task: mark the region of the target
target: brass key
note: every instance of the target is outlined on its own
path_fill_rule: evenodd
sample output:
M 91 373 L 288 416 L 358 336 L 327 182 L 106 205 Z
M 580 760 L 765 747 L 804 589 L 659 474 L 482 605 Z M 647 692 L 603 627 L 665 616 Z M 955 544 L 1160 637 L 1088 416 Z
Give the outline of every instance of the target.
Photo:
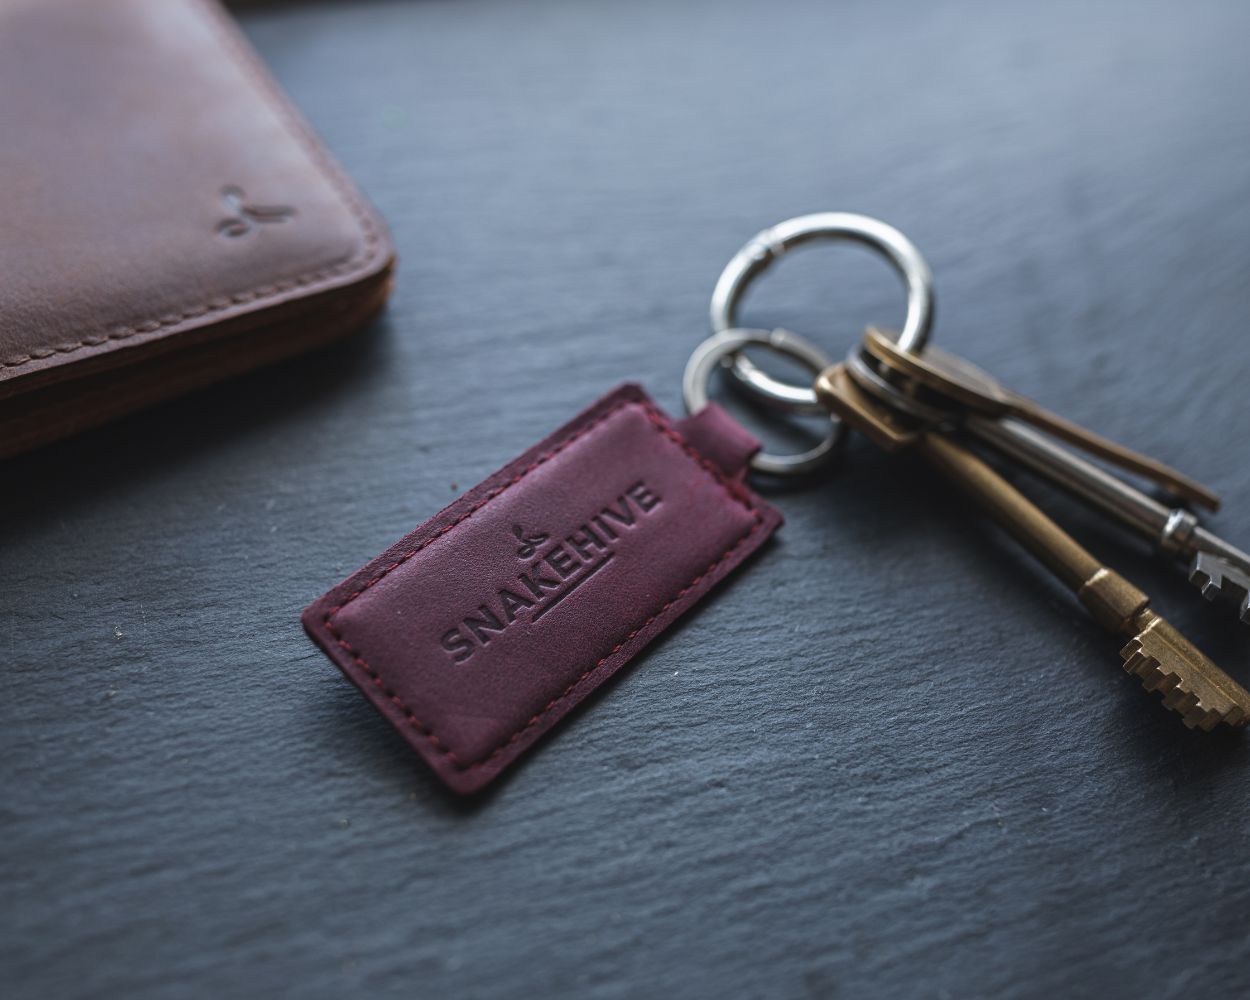
M 897 412 L 864 394 L 840 363 L 824 371 L 815 382 L 816 396 L 829 411 L 888 451 L 909 450 L 918 453 L 978 502 L 1036 558 L 1076 595 L 1093 617 L 1108 630 L 1129 638 L 1121 653 L 1125 670 L 1139 678 L 1147 690 L 1161 693 L 1165 706 L 1180 714 L 1186 726 L 1209 731 L 1222 722 L 1235 727 L 1250 722 L 1250 694 L 1150 608 L 1148 596 L 1116 572 L 1107 568 L 982 460 L 943 434 L 905 425 Z

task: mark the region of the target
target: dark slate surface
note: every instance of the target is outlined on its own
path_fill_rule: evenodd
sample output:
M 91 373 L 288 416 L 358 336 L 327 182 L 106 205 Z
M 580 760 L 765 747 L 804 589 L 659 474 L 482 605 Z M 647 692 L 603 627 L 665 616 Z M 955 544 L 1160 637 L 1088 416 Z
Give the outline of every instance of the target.
M 352 344 L 180 401 L 3 468 L 2 924 L 0 974 L 9 998 L 236 996 L 1179 996 L 1248 987 L 1248 742 L 1191 735 L 1121 674 L 1115 647 L 1066 596 L 930 476 L 856 444 L 835 476 L 774 497 L 790 518 L 781 538 L 486 796 L 468 806 L 451 800 L 302 634 L 296 617 L 307 601 L 619 380 L 638 378 L 675 409 L 681 364 L 704 330 L 706 297 L 723 262 L 755 230 L 796 213 L 839 208 L 881 215 L 913 236 L 935 266 L 941 300 L 937 337 L 1060 411 L 1179 465 L 1228 497 L 1216 525 L 1250 542 L 1246 318 L 1250 311 L 1250 67 L 1244 52 L 1250 9 L 1240 3 L 985 3 L 322 3 L 247 10 L 246 29 L 301 107 L 391 222 L 403 259 L 389 316 Z M 747 319 L 808 331 L 841 352 L 863 322 L 898 323 L 894 280 L 865 254 L 829 249 L 795 259 L 752 298 Z M 1126 536 L 1059 502 L 1063 522 L 1156 595 L 1159 605 L 1244 682 L 1250 679 L 1247 633 Z

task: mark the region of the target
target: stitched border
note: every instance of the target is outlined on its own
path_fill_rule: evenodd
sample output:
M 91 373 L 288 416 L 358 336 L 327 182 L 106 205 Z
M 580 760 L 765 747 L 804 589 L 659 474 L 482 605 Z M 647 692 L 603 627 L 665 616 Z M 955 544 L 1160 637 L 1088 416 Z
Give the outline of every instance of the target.
M 60 354 L 65 354 L 177 325 L 191 319 L 215 314 L 247 302 L 259 303 L 299 287 L 324 284 L 337 276 L 362 272 L 377 256 L 380 236 L 369 211 L 362 204 L 346 178 L 255 56 L 242 43 L 238 28 L 228 21 L 225 11 L 210 0 L 201 0 L 197 5 L 245 77 L 267 101 L 279 122 L 309 156 L 314 167 L 338 195 L 358 224 L 362 238 L 361 246 L 340 264 L 321 267 L 294 277 L 184 308 L 179 311 L 145 322 L 117 327 L 82 339 L 75 343 L 37 349 L 23 357 L 0 361 L 0 369 L 14 369 Z
M 486 766 L 540 722 L 592 674 L 601 668 L 626 645 L 652 625 L 670 608 L 727 560 L 759 530 L 765 520 L 747 494 L 680 436 L 656 407 L 645 400 L 623 400 L 539 457 L 510 480 L 490 492 L 449 524 L 402 556 L 327 612 L 322 623 L 334 641 L 404 715 L 407 721 L 457 770 L 468 771 Z M 421 721 L 413 710 L 388 686 L 378 670 L 365 660 L 362 652 L 352 646 L 334 626 L 333 618 L 349 604 L 435 541 L 463 523 L 488 504 L 573 443 L 588 434 L 628 406 L 640 407 L 656 431 L 673 442 L 720 485 L 727 495 L 753 515 L 753 525 L 706 568 L 686 584 L 592 666 L 588 668 L 527 722 L 485 756 L 475 761 L 465 762 L 452 750 L 444 745 L 432 728 Z

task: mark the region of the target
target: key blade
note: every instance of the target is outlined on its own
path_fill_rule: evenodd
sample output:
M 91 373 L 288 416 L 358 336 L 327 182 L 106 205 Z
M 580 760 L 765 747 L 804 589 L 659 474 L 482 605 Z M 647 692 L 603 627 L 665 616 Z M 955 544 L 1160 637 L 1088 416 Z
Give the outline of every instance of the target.
M 1187 476 L 1159 461 L 1146 456 L 1043 408 L 1025 397 L 1016 397 L 1012 410 L 1013 415 L 1045 432 L 1117 467 L 1140 476 L 1164 489 L 1177 498 L 1203 507 L 1211 511 L 1217 511 L 1221 505 L 1220 497 L 1211 490 Z
M 1213 602 L 1222 598 L 1238 605 L 1241 622 L 1250 624 L 1250 576 L 1224 559 L 1210 552 L 1200 551 L 1194 557 L 1189 580 L 1201 590 L 1203 597 Z
M 1178 713 L 1187 727 L 1210 731 L 1222 723 L 1234 727 L 1244 726 L 1250 719 L 1250 694 L 1191 644 L 1172 626 L 1147 608 L 1140 613 L 1135 624 L 1142 629 L 1121 651 L 1125 671 L 1139 678 L 1146 690 L 1159 692 L 1166 707 Z

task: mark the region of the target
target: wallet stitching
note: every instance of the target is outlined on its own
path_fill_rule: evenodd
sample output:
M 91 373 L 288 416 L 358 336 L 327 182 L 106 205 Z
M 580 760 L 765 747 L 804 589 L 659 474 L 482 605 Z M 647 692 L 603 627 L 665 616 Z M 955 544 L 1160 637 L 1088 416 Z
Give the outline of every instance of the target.
M 187 320 L 224 311 L 241 304 L 275 297 L 296 288 L 311 285 L 318 286 L 338 276 L 364 271 L 377 255 L 380 237 L 372 220 L 320 143 L 294 112 L 288 102 L 256 60 L 241 44 L 235 27 L 228 22 L 223 12 L 211 3 L 202 1 L 200 7 L 219 32 L 225 47 L 245 76 L 268 102 L 280 122 L 311 158 L 313 165 L 338 195 L 358 224 L 363 242 L 344 263 L 318 268 L 300 275 L 184 308 L 180 311 L 144 322 L 122 326 L 84 338 L 78 342 L 37 349 L 22 357 L 0 361 L 0 369 L 18 368 L 60 354 L 66 354 L 174 326 Z
M 647 629 L 750 539 L 765 521 L 747 493 L 680 436 L 654 406 L 645 401 L 626 400 L 614 406 L 542 455 L 511 479 L 490 492 L 452 522 L 389 565 L 379 574 L 326 613 L 322 623 L 335 642 L 373 682 L 385 697 L 403 713 L 406 720 L 456 769 L 463 772 L 487 766 L 538 724 L 592 674 L 599 670 L 625 646 Z M 349 644 L 332 619 L 349 604 L 432 543 L 463 523 L 493 500 L 576 441 L 590 433 L 627 406 L 640 406 L 654 429 L 675 444 L 721 486 L 727 496 L 752 513 L 753 525 L 729 547 L 593 665 L 589 667 L 529 720 L 485 756 L 475 761 L 464 762 L 455 751 L 444 745 L 432 728 L 421 721 L 410 707 L 388 686 L 378 670 L 367 663 L 362 652 Z

